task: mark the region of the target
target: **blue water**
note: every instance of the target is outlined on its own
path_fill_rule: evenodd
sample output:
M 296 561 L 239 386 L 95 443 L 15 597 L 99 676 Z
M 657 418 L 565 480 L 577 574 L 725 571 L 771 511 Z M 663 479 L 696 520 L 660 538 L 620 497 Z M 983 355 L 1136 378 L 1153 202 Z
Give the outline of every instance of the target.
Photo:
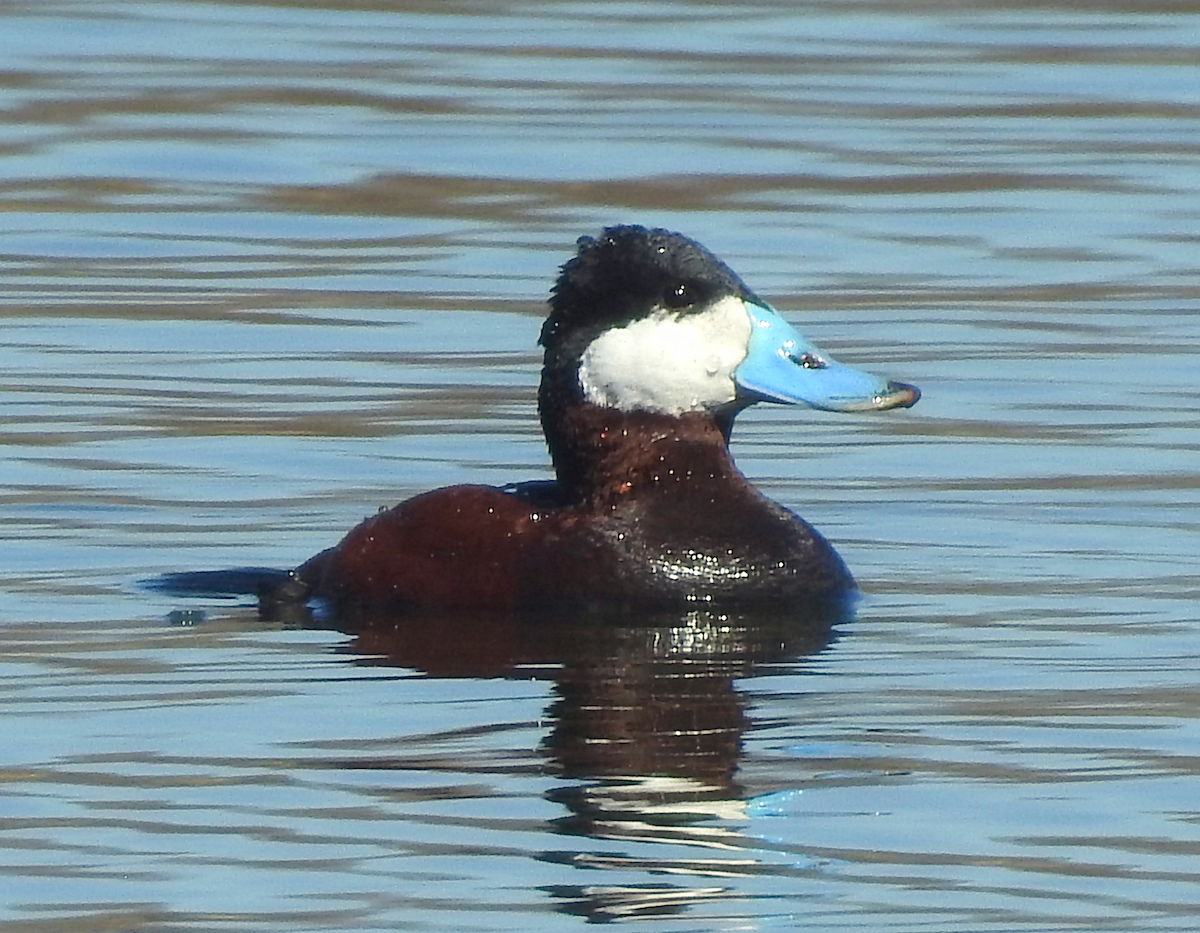
M 603 921 L 660 930 L 1192 931 L 1200 910 L 1198 511 L 1200 292 L 1195 247 L 1200 205 L 1200 9 L 1188 4 L 657 3 L 404 4 L 85 3 L 7 3 L 0 15 L 0 925 L 15 930 L 561 930 Z M 578 237 L 618 220 L 666 226 L 699 238 L 834 356 L 922 386 L 915 409 L 860 418 L 761 406 L 739 418 L 733 449 L 745 473 L 833 539 L 866 591 L 856 619 L 827 639 L 706 614 L 550 631 L 443 624 L 358 637 L 261 621 L 250 605 L 169 597 L 139 584 L 162 573 L 250 564 L 291 568 L 380 506 L 449 482 L 504 483 L 550 475 L 536 418 L 537 336 L 547 288 Z

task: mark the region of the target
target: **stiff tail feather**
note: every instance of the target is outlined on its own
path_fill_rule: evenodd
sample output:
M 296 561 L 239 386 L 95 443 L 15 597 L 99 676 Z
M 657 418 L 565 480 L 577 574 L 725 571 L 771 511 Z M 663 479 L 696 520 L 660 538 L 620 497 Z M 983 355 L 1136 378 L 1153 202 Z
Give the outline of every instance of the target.
M 292 571 L 273 568 L 245 567 L 207 571 L 195 571 L 171 573 L 146 581 L 145 585 L 149 588 L 168 595 L 180 597 L 231 598 L 242 596 L 264 597 L 276 595 L 293 581 Z

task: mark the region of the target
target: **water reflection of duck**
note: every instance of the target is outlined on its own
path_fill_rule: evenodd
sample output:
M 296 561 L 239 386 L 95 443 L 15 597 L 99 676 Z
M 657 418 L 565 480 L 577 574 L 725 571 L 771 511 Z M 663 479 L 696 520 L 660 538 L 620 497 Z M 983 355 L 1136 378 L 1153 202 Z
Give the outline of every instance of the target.
M 804 520 L 763 496 L 737 469 L 727 446 L 735 415 L 761 400 L 845 412 L 870 411 L 912 406 L 920 396 L 916 387 L 884 380 L 836 362 L 803 337 L 708 250 L 680 233 L 618 225 L 578 241 L 577 253 L 561 270 L 540 339 L 545 351 L 538 410 L 558 479 L 499 488 L 460 484 L 421 495 L 363 521 L 336 546 L 310 559 L 284 579 L 256 574 L 181 574 L 164 584 L 175 592 L 260 591 L 271 603 L 298 606 L 317 597 L 344 613 L 367 610 L 561 609 L 620 604 L 651 606 L 805 604 L 838 598 L 854 590 L 853 578 L 829 543 Z
M 751 703 L 741 686 L 765 667 L 775 673 L 825 648 L 842 616 L 780 606 L 724 611 L 702 608 L 653 612 L 564 613 L 552 627 L 529 615 L 473 612 L 429 615 L 418 626 L 384 612 L 357 616 L 346 629 L 355 636 L 338 649 L 365 665 L 398 666 L 433 677 L 538 679 L 549 684 L 551 701 L 541 719 L 544 729 L 540 760 L 508 759 L 503 768 L 553 774 L 558 778 L 545 796 L 565 809 L 551 824 L 560 843 L 536 857 L 584 870 L 585 882 L 547 887 L 557 909 L 599 921 L 677 914 L 705 902 L 744 896 L 733 878 L 771 871 L 774 856 L 759 845 L 752 822 L 756 804 L 738 778 Z M 415 767 L 401 755 L 396 758 L 373 756 L 340 762 L 340 766 L 378 769 Z M 626 883 L 630 872 L 653 874 L 654 882 Z
M 761 495 L 735 467 L 727 445 L 735 414 L 761 399 L 843 412 L 912 406 L 920 395 L 916 387 L 882 380 L 833 361 L 798 333 L 708 250 L 680 234 L 622 225 L 579 240 L 577 255 L 563 266 L 539 340 L 546 350 L 538 407 L 558 480 L 505 487 L 455 486 L 418 496 L 361 523 L 336 546 L 307 562 L 294 574 L 302 592 L 342 603 L 443 608 L 521 608 L 619 602 L 671 605 L 714 601 L 740 604 L 837 596 L 853 588 L 853 579 L 827 540 L 803 520 Z

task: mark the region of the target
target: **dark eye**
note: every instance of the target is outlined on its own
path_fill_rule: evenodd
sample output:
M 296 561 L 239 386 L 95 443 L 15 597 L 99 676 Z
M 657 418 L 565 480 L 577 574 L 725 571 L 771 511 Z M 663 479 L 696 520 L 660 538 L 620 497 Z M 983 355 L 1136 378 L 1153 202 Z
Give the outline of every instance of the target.
M 827 368 L 828 363 L 816 354 L 809 352 L 804 353 L 792 356 L 792 360 L 803 368 L 810 369 L 822 369 Z
M 667 289 L 663 297 L 663 304 L 670 308 L 682 308 L 694 304 L 697 296 L 694 289 L 686 283 L 677 283 Z

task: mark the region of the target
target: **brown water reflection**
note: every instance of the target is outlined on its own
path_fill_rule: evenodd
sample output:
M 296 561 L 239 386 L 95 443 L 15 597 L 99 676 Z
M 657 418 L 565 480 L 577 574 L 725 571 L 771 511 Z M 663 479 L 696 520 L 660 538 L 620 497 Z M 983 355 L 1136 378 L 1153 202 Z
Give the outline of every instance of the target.
M 662 618 L 609 617 L 601 612 L 574 620 L 481 615 L 359 620 L 352 628 L 335 622 L 333 628 L 354 634 L 345 650 L 371 662 L 415 669 L 435 677 L 529 677 L 552 681 L 557 698 L 550 709 L 551 731 L 542 745 L 563 776 L 588 778 L 646 776 L 690 778 L 732 792 L 745 716 L 733 680 L 751 675 L 758 664 L 793 660 L 823 649 L 833 637 L 833 624 L 846 619 L 843 612 L 722 613 L 700 610 L 679 615 L 662 613 Z
M 548 773 L 560 778 L 546 797 L 569 813 L 551 820 L 547 829 L 564 838 L 537 858 L 590 873 L 644 872 L 677 876 L 673 882 L 552 885 L 546 890 L 564 911 L 601 921 L 680 913 L 699 904 L 740 899 L 744 894 L 715 880 L 770 870 L 736 826 L 745 819 L 746 791 L 738 781 L 749 702 L 736 683 L 768 665 L 794 661 L 823 650 L 833 638 L 835 625 L 850 621 L 848 606 L 819 611 L 719 612 L 704 610 L 648 614 L 594 612 L 575 619 L 478 614 L 420 617 L 357 616 L 324 623 L 354 636 L 340 650 L 356 657 L 357 663 L 415 669 L 431 677 L 528 679 L 549 683 L 553 696 L 545 710 L 540 748 Z M 665 848 L 639 855 L 595 848 L 602 841 Z M 374 756 L 361 764 L 372 769 L 388 768 L 387 760 Z M 341 759 L 339 767 L 356 767 L 352 760 Z

